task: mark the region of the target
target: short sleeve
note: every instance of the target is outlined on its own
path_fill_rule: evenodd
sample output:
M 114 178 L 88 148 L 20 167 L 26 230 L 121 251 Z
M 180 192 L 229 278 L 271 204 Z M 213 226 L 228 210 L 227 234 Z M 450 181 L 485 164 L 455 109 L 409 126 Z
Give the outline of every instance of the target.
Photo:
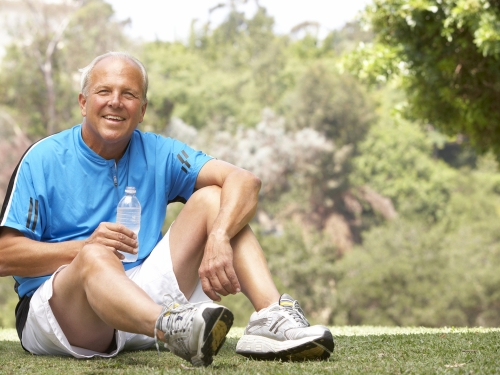
M 168 160 L 166 177 L 167 175 L 168 194 L 167 198 L 169 203 L 174 202 L 186 202 L 193 193 L 198 175 L 201 169 L 212 157 L 200 151 L 195 150 L 187 145 L 177 140 L 169 139 L 170 143 L 170 156 Z
M 43 186 L 39 190 L 35 186 L 35 182 L 43 179 L 43 172 L 41 166 L 30 165 L 30 155 L 28 152 L 23 158 L 13 173 L 5 199 L 1 220 L 1 226 L 11 227 L 20 231 L 27 237 L 34 240 L 40 240 L 46 223 L 44 219 L 45 215 L 45 202 L 42 196 Z M 40 175 L 33 175 L 32 171 L 38 169 Z M 43 181 L 39 182 L 44 186 Z

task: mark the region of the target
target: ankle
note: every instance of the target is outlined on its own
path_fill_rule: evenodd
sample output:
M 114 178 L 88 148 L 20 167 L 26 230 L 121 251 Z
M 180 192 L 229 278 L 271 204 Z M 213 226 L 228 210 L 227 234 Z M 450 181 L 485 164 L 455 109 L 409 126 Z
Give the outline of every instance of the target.
M 279 303 L 280 296 L 278 292 L 277 291 L 275 295 L 274 292 L 272 295 L 266 296 L 260 296 L 258 300 L 256 301 L 252 301 L 252 303 L 255 309 L 255 311 L 259 312 L 260 311 L 266 309 L 275 304 Z

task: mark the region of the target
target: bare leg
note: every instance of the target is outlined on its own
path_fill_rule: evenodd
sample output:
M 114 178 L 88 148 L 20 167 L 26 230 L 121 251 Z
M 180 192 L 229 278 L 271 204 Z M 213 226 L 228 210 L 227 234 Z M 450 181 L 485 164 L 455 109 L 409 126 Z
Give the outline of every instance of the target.
M 263 252 L 251 228 L 247 225 L 234 237 L 232 241 L 234 252 L 234 267 L 242 288 L 242 292 L 247 296 L 257 312 L 266 307 L 279 300 L 280 295 L 273 281 Z
M 49 302 L 53 312 L 68 340 L 72 345 L 100 352 L 104 352 L 109 346 L 113 338 L 114 329 L 143 334 L 152 337 L 156 320 L 161 311 L 161 306 L 157 305 L 148 295 L 126 276 L 121 263 L 115 255 L 99 245 L 86 245 L 72 263 L 56 275 L 53 285 L 54 289 L 53 295 Z
M 211 186 L 199 190 L 192 195 L 172 226 L 170 234 L 170 246 L 174 272 L 181 290 L 187 298 L 191 296 L 198 281 L 198 270 L 200 266 L 208 234 L 219 211 L 220 205 L 220 187 Z M 262 250 L 254 234 L 247 224 L 231 241 L 233 248 L 233 258 L 235 270 L 243 291 L 257 311 L 268 306 L 274 302 L 278 301 L 280 295 L 275 286 L 270 273 Z
M 115 329 L 152 336 L 156 320 L 162 309 L 148 295 L 126 276 L 121 263 L 115 255 L 99 245 L 89 245 L 84 247 L 72 263 L 56 275 L 54 282 L 54 290 L 50 304 L 56 318 L 70 343 L 76 346 L 102 352 L 108 348 L 113 338 Z M 198 270 L 202 259 L 207 236 L 216 217 L 220 206 L 220 187 L 207 187 L 196 192 L 186 204 L 171 229 L 170 244 L 173 267 L 181 290 L 189 299 L 198 281 Z M 257 311 L 268 306 L 279 299 L 279 293 L 274 284 L 261 248 L 249 226 L 245 226 L 232 240 L 234 265 L 243 292 L 249 299 Z

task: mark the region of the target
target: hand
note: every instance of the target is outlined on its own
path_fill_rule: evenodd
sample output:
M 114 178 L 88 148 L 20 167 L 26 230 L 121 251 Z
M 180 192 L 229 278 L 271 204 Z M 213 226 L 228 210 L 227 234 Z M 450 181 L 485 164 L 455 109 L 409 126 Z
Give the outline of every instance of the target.
M 241 291 L 240 285 L 233 266 L 233 250 L 230 244 L 230 239 L 226 236 L 217 236 L 214 234 L 210 234 L 206 244 L 203 258 L 199 270 L 199 274 L 203 290 L 208 297 L 215 301 L 221 301 L 220 295 L 226 296 L 229 294 L 235 294 Z
M 126 258 L 117 250 L 122 251 L 127 253 L 136 254 L 138 250 L 138 246 L 137 235 L 132 231 L 123 225 L 114 223 L 102 222 L 96 229 L 90 237 L 85 242 L 85 244 L 99 244 L 104 246 L 111 251 L 113 251 L 120 260 Z

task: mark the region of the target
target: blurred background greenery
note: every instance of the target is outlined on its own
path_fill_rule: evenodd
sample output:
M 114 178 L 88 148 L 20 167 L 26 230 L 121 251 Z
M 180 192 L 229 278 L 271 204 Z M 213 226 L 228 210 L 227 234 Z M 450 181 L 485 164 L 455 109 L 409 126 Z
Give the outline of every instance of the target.
M 98 54 L 111 50 L 127 50 L 145 62 L 150 78 L 149 107 L 141 129 L 175 137 L 216 157 L 252 171 L 263 179 L 260 205 L 252 226 L 261 242 L 278 287 L 299 299 L 311 321 L 330 325 L 443 326 L 496 326 L 500 325 L 500 232 L 496 227 L 500 212 L 500 177 L 497 158 L 500 147 L 500 4 L 498 0 L 374 0 L 358 19 L 320 38 L 315 23 L 303 22 L 287 35 L 274 32 L 274 18 L 257 2 L 255 14 L 241 11 L 244 0 L 221 3 L 224 21 L 217 25 L 193 23 L 186 41 L 137 41 L 124 33 L 127 22 L 118 20 L 111 5 L 102 0 L 46 2 L 27 1 L 0 1 L 0 10 L 15 3 L 24 9 L 22 21 L 7 26 L 10 39 L 0 63 L 0 195 L 3 199 L 12 173 L 27 146 L 38 139 L 82 122 L 76 100 L 79 90 L 79 70 Z M 16 299 L 11 277 L 0 278 L 0 326 L 13 328 Z M 235 311 L 237 325 L 244 326 L 252 308 L 243 296 L 231 296 L 222 301 Z M 168 211 L 165 229 L 182 207 L 175 203 Z

